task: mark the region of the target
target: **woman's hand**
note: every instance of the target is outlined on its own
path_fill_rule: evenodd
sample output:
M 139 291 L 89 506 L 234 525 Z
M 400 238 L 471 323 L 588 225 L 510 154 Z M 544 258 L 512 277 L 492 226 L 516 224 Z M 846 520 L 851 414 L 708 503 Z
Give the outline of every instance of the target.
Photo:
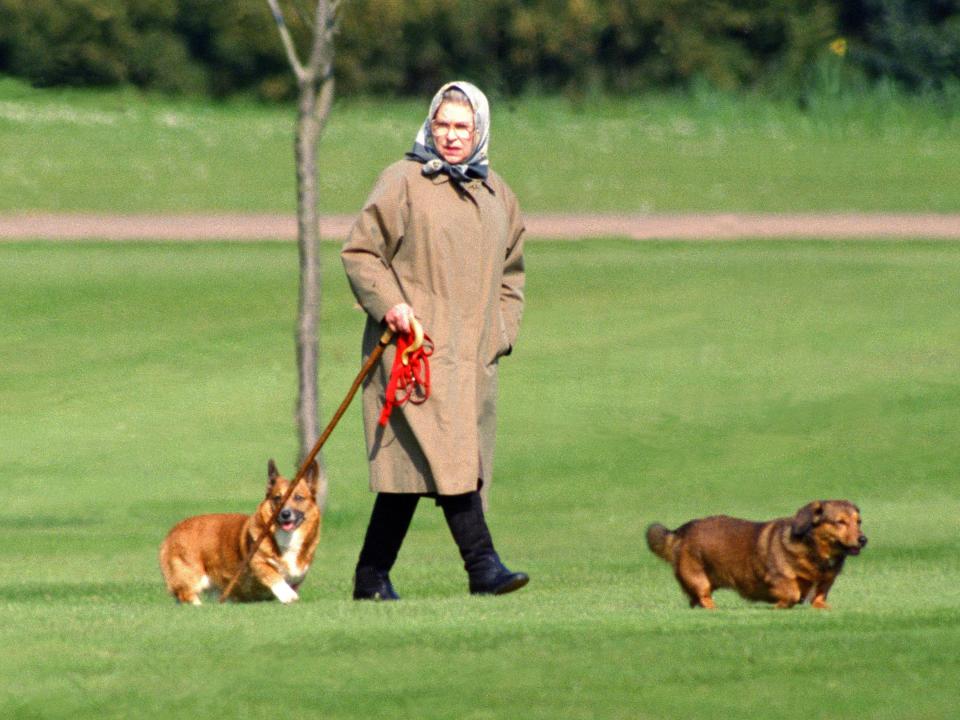
M 413 308 L 405 303 L 399 303 L 389 310 L 384 318 L 389 328 L 395 333 L 401 333 L 406 334 L 410 332 L 410 321 L 415 315 Z

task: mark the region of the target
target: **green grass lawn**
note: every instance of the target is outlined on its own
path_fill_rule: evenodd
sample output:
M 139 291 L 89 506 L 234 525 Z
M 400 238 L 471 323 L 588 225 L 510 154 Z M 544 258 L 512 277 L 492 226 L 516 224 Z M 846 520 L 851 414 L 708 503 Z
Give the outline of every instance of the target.
M 0 488 L 0 718 L 360 717 L 447 718 L 953 718 L 958 692 L 960 532 L 960 308 L 960 245 L 925 242 L 641 243 L 612 240 L 586 243 L 536 243 L 529 246 L 529 306 L 519 345 L 502 366 L 499 446 L 490 522 L 505 561 L 533 576 L 528 589 L 504 598 L 473 598 L 438 508 L 423 503 L 394 573 L 400 604 L 353 603 L 349 598 L 351 573 L 370 508 L 358 407 L 352 408 L 326 447 L 331 493 L 323 538 L 299 605 L 177 607 L 165 594 L 156 561 L 156 548 L 172 523 L 191 513 L 253 509 L 263 488 L 269 456 L 292 472 L 296 247 L 272 244 L 0 244 Z M 817 497 L 849 497 L 861 506 L 870 543 L 837 580 L 829 613 L 802 608 L 781 612 L 719 592 L 717 612 L 688 610 L 667 566 L 646 551 L 642 530 L 653 519 L 674 526 L 694 516 L 722 512 L 758 519 L 785 515 Z M 325 414 L 339 401 L 358 368 L 360 325 L 332 246 L 325 246 L 321 384 Z
M 877 94 L 839 98 L 801 112 L 794 104 L 756 97 L 735 98 L 716 94 L 611 98 L 575 103 L 557 97 L 493 101 L 492 164 L 511 184 L 527 211 L 913 211 L 960 212 L 960 114 L 928 100 Z M 15 80 L 0 78 L 0 212 L 29 210 L 114 212 L 293 211 L 295 199 L 292 151 L 294 109 L 239 101 L 221 104 L 160 99 L 122 91 L 34 90 Z M 320 145 L 320 200 L 323 212 L 357 212 L 380 170 L 409 149 L 428 102 L 340 98 Z

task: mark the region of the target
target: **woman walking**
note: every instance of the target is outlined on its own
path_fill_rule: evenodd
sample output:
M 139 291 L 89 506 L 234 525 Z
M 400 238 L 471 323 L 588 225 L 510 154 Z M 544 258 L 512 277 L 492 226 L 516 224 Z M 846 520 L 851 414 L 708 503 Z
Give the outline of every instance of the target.
M 495 551 L 484 513 L 484 500 L 492 478 L 499 358 L 510 353 L 517 336 L 524 303 L 523 224 L 516 198 L 504 181 L 488 167 L 490 116 L 486 96 L 469 82 L 453 82 L 443 86 L 436 94 L 410 153 L 382 172 L 340 255 L 354 293 L 368 316 L 363 338 L 364 358 L 375 348 L 385 326 L 400 334 L 410 332 L 410 319 L 416 317 L 433 340 L 430 400 L 419 405 L 407 404 L 392 413 L 386 426 L 377 424 L 394 352 L 390 347 L 363 389 L 363 409 L 371 488 L 377 495 L 355 572 L 353 598 L 398 600 L 389 576 L 421 496 L 433 498 L 441 508 L 468 572 L 470 593 L 502 595 L 527 585 L 528 575 L 506 569 Z

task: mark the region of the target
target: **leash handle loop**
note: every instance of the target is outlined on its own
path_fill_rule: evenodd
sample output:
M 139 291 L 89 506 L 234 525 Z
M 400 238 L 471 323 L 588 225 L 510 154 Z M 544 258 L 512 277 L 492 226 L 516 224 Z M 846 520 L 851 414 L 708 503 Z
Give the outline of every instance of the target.
M 430 371 L 428 358 L 432 355 L 434 348 L 431 338 L 423 332 L 422 325 L 415 319 L 411 319 L 411 332 L 397 337 L 397 351 L 385 393 L 384 405 L 378 422 L 382 426 L 386 426 L 393 409 L 408 402 L 415 405 L 421 404 L 428 399 L 430 392 Z

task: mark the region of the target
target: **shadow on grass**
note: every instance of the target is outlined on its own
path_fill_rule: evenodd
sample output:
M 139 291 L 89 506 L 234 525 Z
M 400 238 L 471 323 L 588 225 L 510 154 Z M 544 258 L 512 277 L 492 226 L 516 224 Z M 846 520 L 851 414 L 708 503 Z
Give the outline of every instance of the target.
M 71 603 L 136 603 L 155 602 L 160 598 L 167 599 L 156 585 L 143 582 L 70 582 L 66 583 L 50 582 L 24 582 L 0 585 L 0 602 L 17 603 Z
M 29 516 L 20 515 L 16 516 L 4 516 L 1 521 L 5 530 L 17 530 L 21 531 L 38 530 L 60 530 L 92 527 L 104 524 L 105 520 L 88 516 L 71 516 L 67 517 L 51 515 L 33 515 Z

